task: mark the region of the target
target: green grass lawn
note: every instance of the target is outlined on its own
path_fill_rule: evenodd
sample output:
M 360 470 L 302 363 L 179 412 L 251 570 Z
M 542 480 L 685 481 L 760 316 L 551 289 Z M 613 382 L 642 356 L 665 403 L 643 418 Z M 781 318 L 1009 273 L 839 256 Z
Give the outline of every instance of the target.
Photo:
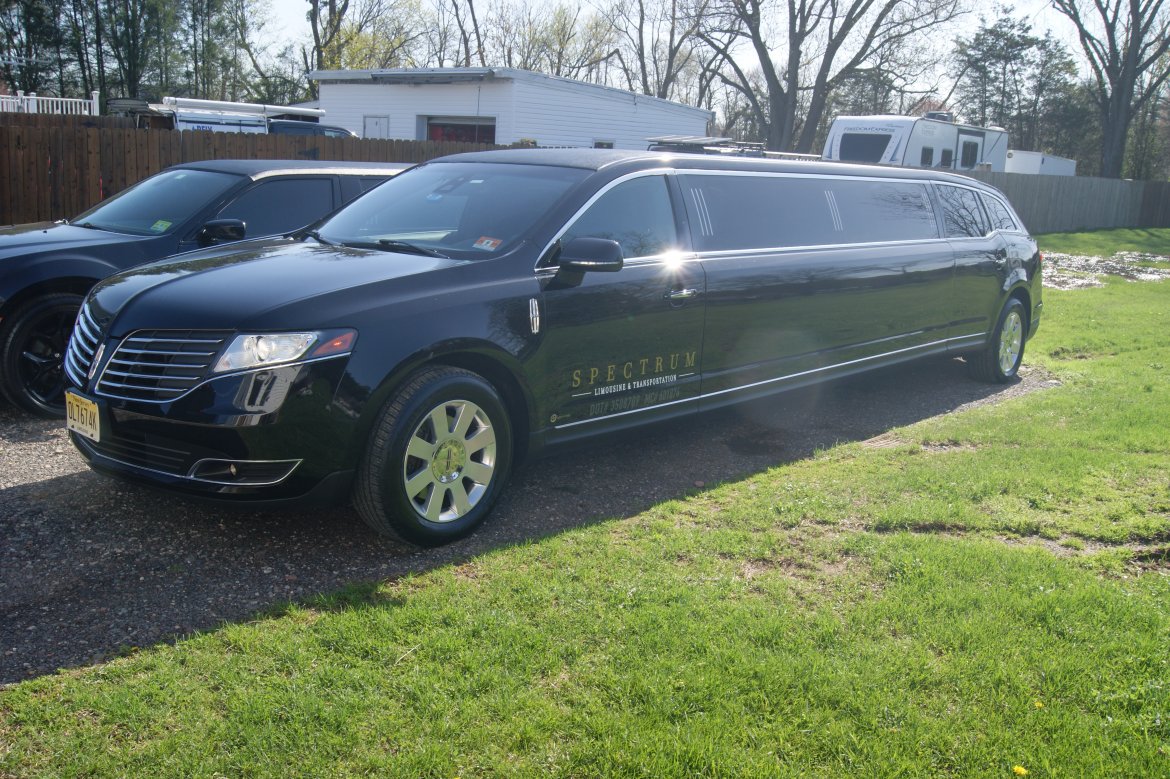
M 1141 228 L 1092 231 L 1076 233 L 1061 233 L 1043 234 L 1036 237 L 1042 251 L 1082 255 L 1110 257 L 1115 253 L 1121 251 L 1130 251 L 1153 254 L 1170 255 L 1170 228 Z
M 0 692 L 0 776 L 774 776 L 1017 776 L 1167 776 L 1170 760 L 1170 284 L 1113 282 L 1097 290 L 1045 292 L 1046 319 L 1025 360 L 1061 380 L 1057 387 L 891 431 L 899 445 L 875 449 L 856 443 L 618 519 L 478 557 L 462 565 L 350 591 L 97 666 L 32 680 Z

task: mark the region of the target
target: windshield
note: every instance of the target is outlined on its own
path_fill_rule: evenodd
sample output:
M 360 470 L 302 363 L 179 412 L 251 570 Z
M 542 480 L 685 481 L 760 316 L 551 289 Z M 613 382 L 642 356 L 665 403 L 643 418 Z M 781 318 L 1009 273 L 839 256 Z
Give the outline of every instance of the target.
M 320 237 L 327 242 L 400 251 L 406 243 L 421 250 L 464 259 L 478 259 L 505 253 L 527 237 L 533 226 L 575 185 L 589 175 L 587 170 L 535 165 L 467 162 L 430 164 L 409 170 L 376 188 L 339 212 L 318 230 Z
M 242 177 L 233 174 L 196 170 L 170 170 L 146 179 L 103 202 L 71 221 L 78 225 L 134 235 L 164 235 L 176 230 L 223 193 L 241 182 Z

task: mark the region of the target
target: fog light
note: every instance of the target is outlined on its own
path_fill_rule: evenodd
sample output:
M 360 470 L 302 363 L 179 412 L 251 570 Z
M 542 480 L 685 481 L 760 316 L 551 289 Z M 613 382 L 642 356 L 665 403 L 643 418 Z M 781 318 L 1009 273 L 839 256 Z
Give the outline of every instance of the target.
M 204 482 L 228 485 L 255 486 L 265 486 L 274 485 L 286 479 L 302 460 L 284 460 L 274 461 L 203 459 L 194 464 L 188 473 L 189 478 Z

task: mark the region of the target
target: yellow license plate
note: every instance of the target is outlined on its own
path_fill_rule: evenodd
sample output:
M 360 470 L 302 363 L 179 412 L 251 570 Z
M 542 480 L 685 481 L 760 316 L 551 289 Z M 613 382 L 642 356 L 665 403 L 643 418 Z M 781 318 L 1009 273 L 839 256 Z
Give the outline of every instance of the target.
M 91 439 L 96 442 L 100 442 L 100 417 L 97 403 L 68 391 L 65 394 L 67 418 L 67 429 Z

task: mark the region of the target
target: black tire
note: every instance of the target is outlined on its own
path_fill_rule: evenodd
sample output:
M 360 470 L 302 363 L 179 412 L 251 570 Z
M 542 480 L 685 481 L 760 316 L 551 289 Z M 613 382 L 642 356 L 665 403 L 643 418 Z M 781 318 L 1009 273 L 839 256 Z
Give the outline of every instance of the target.
M 0 390 L 16 406 L 30 413 L 47 418 L 64 418 L 64 393 L 66 382 L 64 359 L 70 335 L 83 299 L 80 295 L 68 293 L 51 293 L 28 300 L 6 318 L 0 330 Z
M 485 519 L 502 492 L 512 461 L 512 439 L 510 421 L 502 400 L 490 383 L 476 374 L 452 366 L 423 369 L 409 378 L 400 392 L 386 403 L 375 423 L 357 475 L 352 501 L 363 520 L 378 532 L 423 546 L 437 546 L 467 535 Z
M 1023 304 L 1019 299 L 1014 297 L 1009 299 L 1002 310 L 989 340 L 981 350 L 967 355 L 967 362 L 972 376 L 979 380 L 992 383 L 1005 383 L 1013 379 L 1017 374 L 1023 357 L 1027 336 L 1027 313 Z

